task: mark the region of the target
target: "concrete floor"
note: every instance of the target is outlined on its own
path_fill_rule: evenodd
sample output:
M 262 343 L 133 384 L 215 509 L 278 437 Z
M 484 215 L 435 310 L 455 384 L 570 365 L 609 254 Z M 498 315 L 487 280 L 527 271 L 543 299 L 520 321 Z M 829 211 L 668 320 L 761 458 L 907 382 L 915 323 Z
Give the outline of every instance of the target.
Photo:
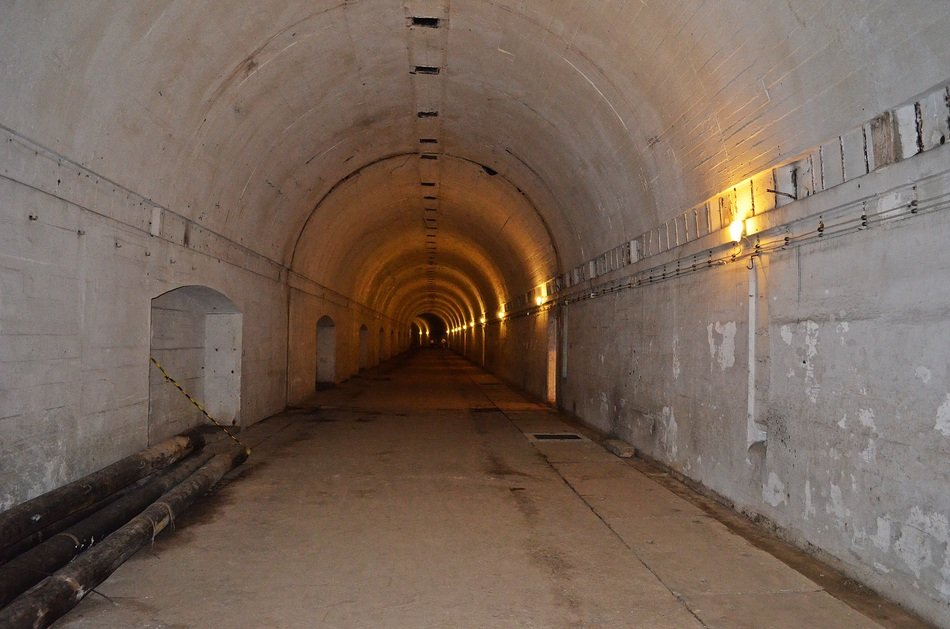
M 530 434 L 574 431 L 556 413 L 530 401 L 491 376 L 446 351 L 428 351 L 315 396 L 316 409 L 297 409 L 260 424 L 245 434 L 255 455 L 217 491 L 179 519 L 175 533 L 159 536 L 153 549 L 140 552 L 97 589 L 111 601 L 94 593 L 56 626 L 71 627 L 881 627 L 834 597 L 816 583 L 738 535 L 697 506 L 590 440 L 534 442 Z

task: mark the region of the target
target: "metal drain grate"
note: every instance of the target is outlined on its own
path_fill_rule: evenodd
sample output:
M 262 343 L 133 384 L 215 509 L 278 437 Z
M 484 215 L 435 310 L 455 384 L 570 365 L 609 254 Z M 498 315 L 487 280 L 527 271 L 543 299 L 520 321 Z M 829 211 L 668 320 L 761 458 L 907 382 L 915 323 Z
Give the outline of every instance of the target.
M 532 439 L 538 441 L 581 441 L 586 440 L 581 435 L 574 433 L 534 433 L 530 435 Z

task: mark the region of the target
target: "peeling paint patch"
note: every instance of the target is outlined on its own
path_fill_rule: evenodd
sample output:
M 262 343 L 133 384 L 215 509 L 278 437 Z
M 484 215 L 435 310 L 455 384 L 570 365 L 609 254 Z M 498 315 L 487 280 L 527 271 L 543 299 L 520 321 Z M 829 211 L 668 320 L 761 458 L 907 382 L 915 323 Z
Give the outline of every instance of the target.
M 872 409 L 860 409 L 858 416 L 859 422 L 864 426 L 873 430 L 876 430 L 875 419 L 875 415 Z
M 805 484 L 805 518 L 808 519 L 816 515 L 816 510 L 813 503 L 810 481 L 806 479 Z
M 877 521 L 877 528 L 876 532 L 873 536 L 869 536 L 871 541 L 877 549 L 886 552 L 891 547 L 891 527 L 889 521 L 878 516 Z
M 929 384 L 932 376 L 931 372 L 927 367 L 923 366 L 917 366 L 915 369 L 915 374 L 917 378 L 921 380 L 925 384 Z
M 816 379 L 815 374 L 814 361 L 817 356 L 818 351 L 817 346 L 820 327 L 816 322 L 809 320 L 804 323 L 805 331 L 806 356 L 805 359 L 805 374 L 806 394 L 812 403 L 817 403 L 817 399 L 821 388 Z
M 661 421 L 663 429 L 660 438 L 660 442 L 670 462 L 675 459 L 678 451 L 677 444 L 677 438 L 678 426 L 676 422 L 674 413 L 672 407 L 664 406 L 662 412 L 662 416 Z
M 947 552 L 945 556 L 945 560 L 940 573 L 942 578 L 940 583 L 936 587 L 937 592 L 946 599 L 950 599 L 950 552 Z
M 934 429 L 946 436 L 950 437 L 950 393 L 948 393 L 944 401 L 938 409 L 936 417 L 936 423 Z
M 873 439 L 869 439 L 867 446 L 861 453 L 861 458 L 867 463 L 873 463 L 876 458 L 876 443 Z
M 836 329 L 840 336 L 840 343 L 842 346 L 846 345 L 846 340 L 845 336 L 849 331 L 849 323 L 846 321 L 842 321 L 837 324 Z
M 736 321 L 730 321 L 723 324 L 718 321 L 707 326 L 707 334 L 711 358 L 715 360 L 719 366 L 723 371 L 734 366 L 735 362 L 735 347 L 736 325 Z M 717 342 L 716 334 L 721 337 L 721 341 Z
M 765 502 L 774 507 L 776 507 L 786 501 L 785 486 L 779 477 L 773 472 L 770 471 L 767 484 L 763 485 L 762 495 Z
M 842 418 L 837 424 L 843 430 L 847 428 L 847 414 L 845 414 Z
M 945 551 L 948 540 L 948 519 L 946 515 L 937 513 L 927 514 L 919 507 L 914 506 L 911 510 L 906 521 L 900 528 L 900 536 L 894 546 L 895 550 L 900 558 L 916 577 L 920 578 L 922 572 L 925 568 L 934 565 L 933 547 L 942 547 Z
M 672 372 L 674 381 L 679 378 L 681 371 L 680 361 L 678 355 L 678 346 L 679 340 L 678 335 L 674 335 L 672 345 Z
M 850 517 L 850 511 L 845 505 L 841 488 L 833 482 L 830 487 L 830 495 L 831 501 L 826 507 L 826 511 L 836 516 L 841 519 L 845 519 Z
M 780 329 L 781 338 L 788 346 L 792 345 L 793 338 L 793 334 L 790 327 L 787 325 L 782 325 Z

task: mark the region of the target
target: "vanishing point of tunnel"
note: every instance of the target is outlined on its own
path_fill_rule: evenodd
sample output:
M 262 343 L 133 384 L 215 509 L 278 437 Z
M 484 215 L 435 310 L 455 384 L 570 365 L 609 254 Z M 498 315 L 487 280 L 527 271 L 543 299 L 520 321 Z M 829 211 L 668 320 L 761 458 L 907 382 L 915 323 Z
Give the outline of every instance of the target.
M 0 1 L 0 627 L 950 627 L 950 126 L 950 3 L 938 0 L 414 0 Z

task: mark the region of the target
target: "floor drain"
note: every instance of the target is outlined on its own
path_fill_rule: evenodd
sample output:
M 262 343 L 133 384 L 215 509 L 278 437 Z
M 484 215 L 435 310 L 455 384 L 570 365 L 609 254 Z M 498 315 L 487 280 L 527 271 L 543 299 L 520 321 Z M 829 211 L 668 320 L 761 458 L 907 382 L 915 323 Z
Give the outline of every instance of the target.
M 534 440 L 541 441 L 568 441 L 585 440 L 581 435 L 574 433 L 533 433 L 530 437 Z

